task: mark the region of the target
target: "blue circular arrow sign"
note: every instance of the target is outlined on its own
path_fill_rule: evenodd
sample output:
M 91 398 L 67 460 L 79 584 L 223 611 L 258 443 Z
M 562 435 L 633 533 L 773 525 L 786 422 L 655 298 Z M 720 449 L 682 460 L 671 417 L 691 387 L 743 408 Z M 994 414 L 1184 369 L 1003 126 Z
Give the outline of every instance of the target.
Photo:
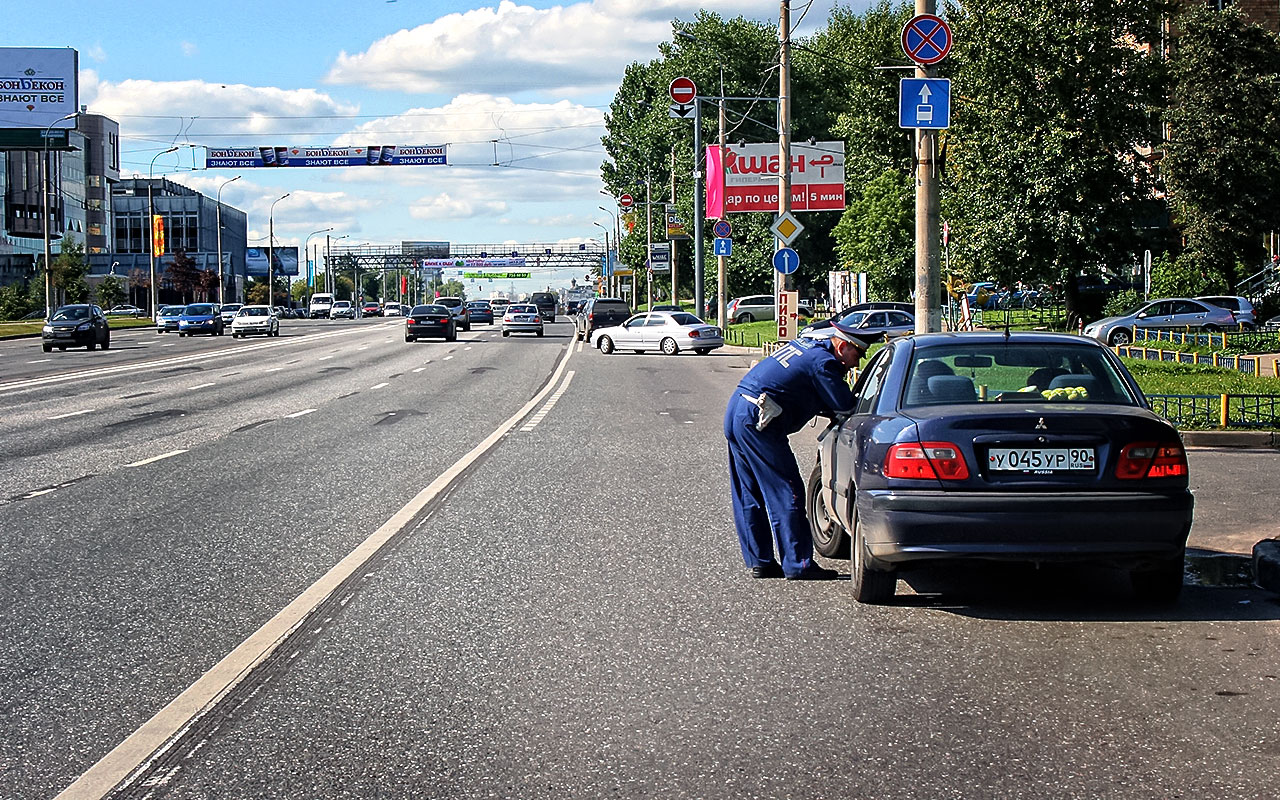
M 774 253 L 773 260 L 773 266 L 780 274 L 790 274 L 795 272 L 799 268 L 800 260 L 798 254 L 794 249 L 788 248 L 781 248 Z

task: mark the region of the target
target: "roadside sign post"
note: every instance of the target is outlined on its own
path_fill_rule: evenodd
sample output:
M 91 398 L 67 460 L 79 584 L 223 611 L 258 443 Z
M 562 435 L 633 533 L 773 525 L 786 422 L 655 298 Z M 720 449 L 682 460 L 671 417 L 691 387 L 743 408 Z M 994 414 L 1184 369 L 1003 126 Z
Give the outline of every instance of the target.
M 732 240 L 727 238 L 717 238 L 713 240 L 714 254 L 719 257 L 728 257 L 732 255 Z
M 781 291 L 778 296 L 777 337 L 779 342 L 792 340 L 798 336 L 798 291 Z

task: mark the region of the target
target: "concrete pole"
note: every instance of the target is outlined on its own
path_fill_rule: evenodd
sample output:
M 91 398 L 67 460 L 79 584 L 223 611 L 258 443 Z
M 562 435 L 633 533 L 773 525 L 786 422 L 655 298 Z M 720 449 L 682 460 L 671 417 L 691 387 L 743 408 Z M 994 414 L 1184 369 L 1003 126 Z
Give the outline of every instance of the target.
M 937 332 L 941 330 L 939 247 L 939 197 L 936 165 L 937 139 L 935 130 L 916 129 L 915 143 L 916 183 L 915 333 Z M 936 14 L 936 0 L 915 0 L 915 14 Z M 932 69 L 918 65 L 914 73 L 917 78 L 933 77 Z
M 646 263 L 652 269 L 652 216 L 651 211 L 652 207 L 651 190 L 651 174 L 647 172 L 646 179 Z M 650 296 L 649 305 L 652 306 L 652 293 L 650 289 Z M 652 279 L 652 270 L 649 274 Z
M 705 313 L 704 241 L 703 220 L 705 215 L 704 204 L 704 158 L 701 135 L 700 98 L 694 97 L 694 159 L 693 163 L 695 182 L 693 202 L 693 248 L 694 294 L 697 307 L 695 315 L 701 318 Z
M 790 87 L 790 17 L 789 0 L 781 0 L 779 29 L 780 51 L 778 123 L 779 149 L 779 216 L 790 212 L 791 205 L 790 150 L 790 133 L 791 115 L 789 91 Z M 788 291 L 793 288 L 793 280 L 791 275 L 783 275 L 781 281 L 781 290 Z M 777 292 L 775 292 L 775 312 L 777 312 Z M 776 249 L 781 249 L 782 243 L 778 240 Z
M 717 259 L 717 289 L 716 322 L 726 332 L 728 322 L 725 318 L 727 303 L 727 258 L 721 254 Z M 720 152 L 721 164 L 722 210 L 727 199 L 727 162 L 725 158 L 726 138 L 726 119 L 724 93 L 722 79 L 721 94 L 718 110 L 718 144 Z M 727 218 L 727 210 L 723 210 L 721 218 Z
M 226 185 L 239 179 L 242 176 L 238 175 L 221 184 L 218 189 L 216 196 L 217 252 L 217 256 L 219 280 L 219 303 L 225 304 L 225 287 L 223 283 L 222 262 L 222 236 L 221 209 L 220 194 L 222 190 Z M 234 272 L 232 276 L 234 280 Z

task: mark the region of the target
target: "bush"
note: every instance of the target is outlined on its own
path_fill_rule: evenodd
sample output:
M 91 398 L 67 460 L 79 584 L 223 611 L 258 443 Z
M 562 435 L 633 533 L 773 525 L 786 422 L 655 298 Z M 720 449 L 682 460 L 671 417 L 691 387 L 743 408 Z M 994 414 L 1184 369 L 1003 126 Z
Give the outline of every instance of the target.
M 1103 315 L 1107 317 L 1123 315 L 1143 301 L 1136 290 L 1123 290 L 1112 295 L 1107 301 L 1103 310 Z

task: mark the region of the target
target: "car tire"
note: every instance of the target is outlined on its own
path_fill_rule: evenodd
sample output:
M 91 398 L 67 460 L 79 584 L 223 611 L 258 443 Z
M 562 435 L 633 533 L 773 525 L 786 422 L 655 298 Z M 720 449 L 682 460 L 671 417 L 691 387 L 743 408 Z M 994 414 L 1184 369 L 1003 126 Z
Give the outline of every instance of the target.
M 1220 328 L 1216 325 L 1208 324 L 1203 326 L 1203 330 L 1208 333 L 1215 333 L 1220 332 Z
M 661 352 L 665 355 L 678 355 L 679 349 L 674 339 L 667 337 L 662 340 L 660 344 Z
M 455 342 L 457 338 L 456 332 L 452 333 L 445 334 L 444 340 L 447 342 Z
M 1184 575 L 1185 549 L 1177 557 L 1167 559 L 1159 563 L 1130 571 L 1130 581 L 1136 595 L 1141 602 L 1163 605 L 1170 605 L 1176 602 L 1182 590 Z
M 695 348 L 694 351 L 697 355 L 706 355 L 710 352 L 710 348 Z
M 416 337 L 408 335 L 406 335 L 405 338 L 405 342 L 408 343 L 416 342 Z
M 97 342 L 92 341 L 87 344 L 86 349 L 90 352 L 94 352 L 97 348 Z
M 502 336 L 505 337 L 509 337 L 510 333 L 510 331 L 504 330 L 502 332 Z
M 539 337 L 543 337 L 544 335 L 544 330 L 542 329 L 538 329 L 535 334 Z
M 735 321 L 738 324 L 746 324 L 751 323 L 755 321 L 754 317 L 749 313 L 745 313 L 738 316 Z
M 52 352 L 53 346 L 50 344 L 42 344 L 42 350 L 44 353 L 48 353 Z
M 614 352 L 614 344 L 611 338 L 608 335 L 600 337 L 598 344 L 599 350 L 604 354 L 608 355 Z
M 821 465 L 820 461 L 815 465 L 808 482 L 806 496 L 806 513 L 809 521 L 814 550 L 824 557 L 836 559 L 850 559 L 850 536 L 830 513 L 821 498 Z
M 894 597 L 897 579 L 895 572 L 872 569 L 866 549 L 866 543 L 855 506 L 854 515 L 854 531 L 851 543 L 851 578 L 855 598 L 858 602 L 866 604 L 886 604 Z
M 101 345 L 103 351 L 110 350 L 110 337 L 109 333 L 104 339 Z
M 1128 328 L 1114 331 L 1110 334 L 1108 341 L 1111 346 L 1125 346 L 1131 343 L 1132 339 Z
M 179 338 L 183 338 L 187 335 L 183 332 L 179 331 L 178 334 Z

